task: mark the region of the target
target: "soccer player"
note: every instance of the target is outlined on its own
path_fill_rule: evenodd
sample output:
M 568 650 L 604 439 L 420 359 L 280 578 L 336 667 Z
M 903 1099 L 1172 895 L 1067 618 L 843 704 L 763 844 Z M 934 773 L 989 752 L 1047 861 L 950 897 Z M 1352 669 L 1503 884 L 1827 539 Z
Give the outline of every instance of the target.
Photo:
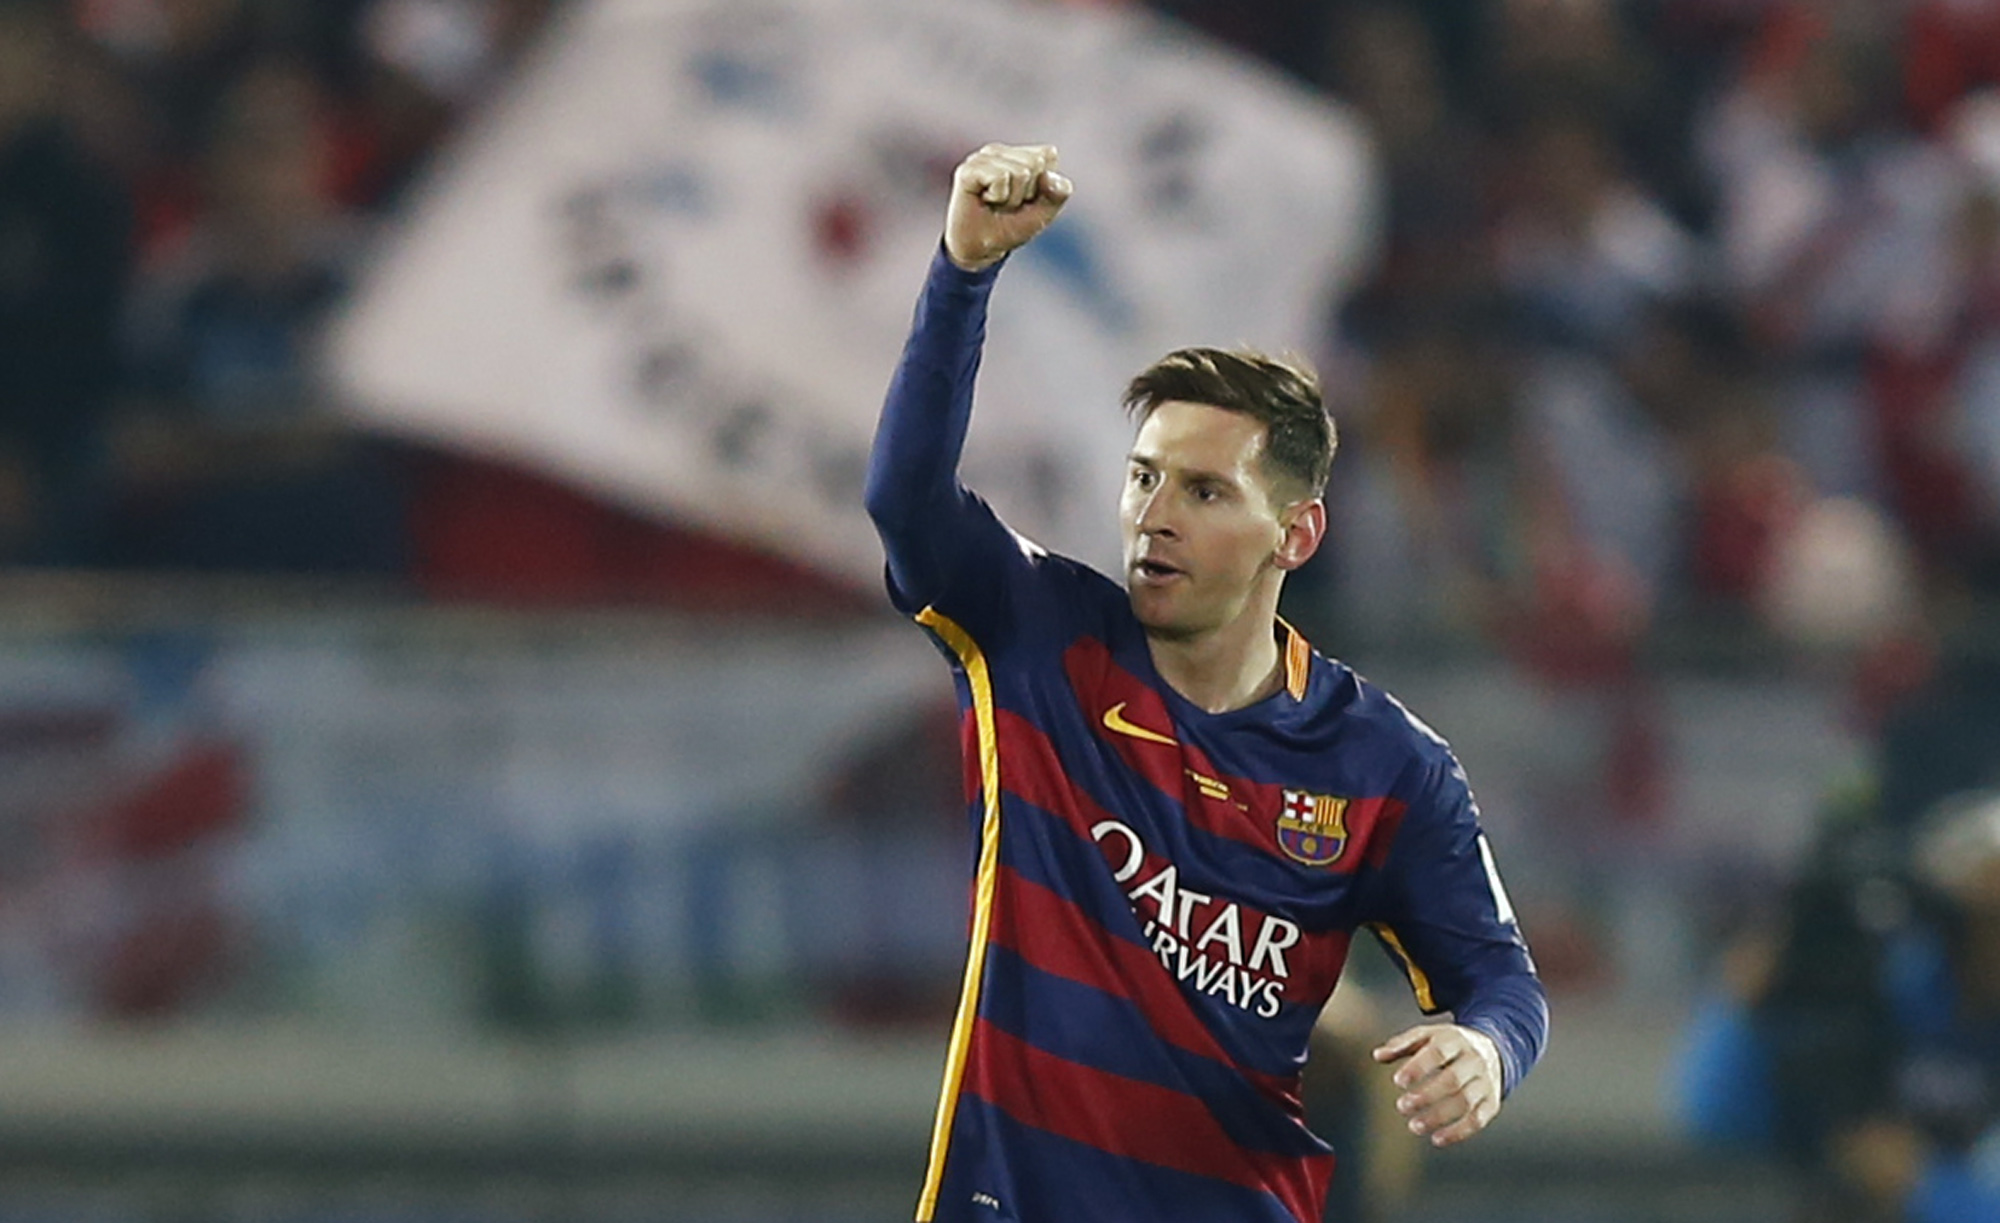
M 866 502 L 887 549 L 889 592 L 953 660 L 978 845 L 968 961 L 917 1219 L 947 1223 L 1318 1223 L 1334 1156 L 1303 1124 L 1298 1084 L 1311 1027 L 1335 985 L 1356 929 L 1370 929 L 1404 970 L 1426 1015 L 1451 1015 L 1389 1037 L 1373 1054 L 1393 1072 L 1410 1130 L 1443 1147 L 1480 1132 L 1538 1057 L 1547 1035 L 1547 1003 L 1492 862 L 1465 776 L 1445 743 L 1386 694 L 1313 649 L 1276 614 L 1281 584 L 1321 543 L 1334 430 L 1309 372 L 1254 353 L 1197 349 L 1172 353 L 1133 379 L 1126 400 L 1138 423 L 1121 501 L 1123 584 L 1015 535 L 956 476 L 981 351 L 986 302 L 1005 257 L 1045 229 L 1072 193 L 1052 147 L 987 145 L 956 168 L 945 230 L 875 437 Z

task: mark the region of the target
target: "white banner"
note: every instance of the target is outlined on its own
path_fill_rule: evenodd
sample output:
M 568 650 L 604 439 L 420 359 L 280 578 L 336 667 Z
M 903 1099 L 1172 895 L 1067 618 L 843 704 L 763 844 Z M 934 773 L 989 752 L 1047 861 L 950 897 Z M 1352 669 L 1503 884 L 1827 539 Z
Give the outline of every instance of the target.
M 1014 260 L 997 295 L 966 475 L 1018 528 L 1057 549 L 1103 563 L 1115 557 L 1114 500 L 1130 431 L 1116 404 L 1126 378 L 1172 347 L 1206 343 L 1318 352 L 1328 303 L 1356 277 L 1372 248 L 1375 183 L 1367 141 L 1343 111 L 1146 13 L 989 0 L 601 0 L 574 10 L 516 89 L 448 160 L 332 336 L 332 373 L 346 406 L 371 426 L 511 457 L 638 507 L 742 538 L 872 584 L 880 552 L 858 503 L 869 436 L 940 227 L 951 167 L 986 140 L 1057 143 L 1078 195 L 1056 226 Z

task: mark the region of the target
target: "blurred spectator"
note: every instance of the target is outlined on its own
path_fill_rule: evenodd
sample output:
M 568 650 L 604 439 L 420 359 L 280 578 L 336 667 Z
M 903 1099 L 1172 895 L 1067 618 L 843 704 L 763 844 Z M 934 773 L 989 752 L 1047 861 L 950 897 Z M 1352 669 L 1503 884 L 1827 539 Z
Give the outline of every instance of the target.
M 1785 448 L 1824 494 L 1874 496 L 1880 492 L 1880 468 L 1872 448 L 1862 376 L 1863 355 L 1883 324 L 1884 306 L 1914 289 L 1911 242 L 1923 233 L 1910 214 L 1926 203 L 1909 197 L 1909 158 L 1920 150 L 1893 128 L 1887 70 L 1891 45 L 1879 21 L 1837 24 L 1820 9 L 1795 4 L 1773 10 L 1742 70 L 1700 123 L 1695 139 L 1716 191 L 1717 245 L 1723 288 L 1741 304 L 1756 340 L 1782 365 L 1778 389 Z
M 211 120 L 222 98 L 256 55 L 261 32 L 251 0 L 86 0 L 75 8 L 82 31 L 103 51 L 111 71 L 98 82 L 116 113 L 103 137 L 115 145 L 136 197 L 142 247 L 149 252 L 181 237 L 200 205 L 199 163 Z
M 356 99 L 358 138 L 369 154 L 365 170 L 353 183 L 352 202 L 376 206 L 395 204 L 430 154 L 445 139 L 460 116 L 502 78 L 546 16 L 553 0 L 346 0 L 353 16 L 343 33 L 351 39 L 352 89 Z
M 1906 528 L 1932 580 L 1959 578 L 1989 593 L 2000 590 L 2000 397 L 1995 354 L 2000 352 L 2000 93 L 1989 89 L 1956 104 L 1924 166 L 1929 197 L 1921 238 L 1910 244 L 1920 271 L 1872 352 L 1870 380 L 1887 502 Z
M 1512 376 L 1497 332 L 1485 146 L 1450 97 L 1433 26 L 1408 6 L 1370 2 L 1346 12 L 1334 31 L 1326 69 L 1328 84 L 1369 122 L 1379 144 L 1387 193 L 1385 251 L 1374 277 L 1343 313 L 1344 338 L 1359 357 L 1354 385 L 1341 406 L 1346 450 L 1334 489 L 1333 554 L 1343 576 L 1334 595 L 1344 627 L 1374 641 L 1440 634 L 1475 637 L 1485 631 L 1495 583 L 1504 582 L 1519 527 L 1515 512 Z
M 2000 86 L 2000 4 L 1992 0 L 1916 0 L 1908 6 L 1903 86 L 1910 117 L 1922 130 L 1934 132 L 1942 126 L 1954 105 L 1976 88 Z
M 1901 842 L 1862 810 L 1829 820 L 1815 855 L 1793 888 L 1773 939 L 1753 936 L 1737 948 L 1721 993 L 1700 1010 L 1683 1053 L 1676 1086 L 1681 1117 L 1693 1136 L 1722 1148 L 1780 1153 L 1803 1172 L 1809 1220 L 1977 1223 L 2000 1216 L 2000 792 L 1957 793 L 1933 809 L 1906 855 Z
M 1881 734 L 1880 765 L 1884 821 L 1904 827 L 1951 793 L 1974 789 L 2000 789 L 2000 654 L 1995 654 L 1993 641 L 1968 628 L 1948 641 L 1932 674 L 1888 713 Z
M 266 58 L 245 74 L 221 100 L 203 159 L 204 211 L 180 248 L 146 271 L 134 304 L 132 354 L 138 400 L 121 423 L 115 470 L 120 500 L 111 530 L 110 559 L 116 564 L 154 568 L 401 573 L 405 548 L 400 477 L 393 455 L 353 434 L 317 402 L 310 347 L 315 327 L 342 295 L 360 249 L 361 227 L 325 190 L 329 140 L 317 121 L 321 99 L 315 80 L 291 60 Z
M 1490 6 L 1495 15 L 1480 102 L 1491 114 L 1511 115 L 1559 100 L 1587 109 L 1615 128 L 1643 113 L 1658 97 L 1654 58 L 1640 54 L 1630 38 L 1624 6 L 1608 0 L 1503 0 Z
M 806 986 L 835 1021 L 866 1028 L 944 1021 L 955 1003 L 951 973 L 963 953 L 947 923 L 934 919 L 963 905 L 956 874 L 964 850 L 963 781 L 959 766 L 960 732 L 955 709 L 927 704 L 870 731 L 835 761 L 817 811 L 819 827 L 810 836 L 810 898 L 801 907 L 800 943 L 809 948 Z
M 1610 354 L 1635 330 L 1647 306 L 1692 290 L 1701 267 L 1693 241 L 1619 164 L 1615 143 L 1602 118 L 1565 103 L 1533 115 L 1521 125 L 1514 143 L 1515 191 L 1496 236 L 1499 273 L 1505 290 L 1516 306 L 1531 341 Z
M 1522 187 L 1497 236 L 1500 284 L 1524 343 L 1517 410 L 1535 498 L 1530 514 L 1536 582 L 1580 583 L 1605 619 L 1590 630 L 1593 637 L 1629 638 L 1644 627 L 1673 569 L 1685 480 L 1678 436 L 1699 402 L 1694 370 L 1683 354 L 1689 340 L 1668 324 L 1667 303 L 1692 286 L 1696 268 L 1692 242 L 1615 163 L 1607 132 L 1580 113 L 1565 110 L 1538 117 L 1523 134 Z M 1534 597 L 1546 606 L 1558 593 L 1538 590 Z
M 1377 644 L 1445 637 L 1477 640 L 1492 631 L 1494 614 L 1519 580 L 1523 528 L 1509 371 L 1494 343 L 1482 337 L 1472 319 L 1451 325 L 1387 323 L 1388 330 L 1370 337 L 1374 353 L 1360 397 L 1344 420 L 1343 472 L 1328 492 L 1333 504 L 1332 551 L 1341 574 L 1334 597 L 1345 630 Z
M 1350 313 L 1358 341 L 1370 350 L 1457 332 L 1491 292 L 1491 262 L 1484 249 L 1492 205 L 1487 188 L 1492 155 L 1476 129 L 1453 104 L 1438 45 L 1429 25 L 1404 6 L 1375 2 L 1354 7 L 1335 27 L 1324 75 L 1329 87 L 1357 110 L 1375 136 L 1386 192 L 1386 247 L 1372 282 Z
M 1315 53 L 1324 43 L 1324 26 L 1332 6 L 1321 0 L 1149 0 L 1149 6 L 1172 16 L 1224 42 L 1255 55 L 1305 80 L 1316 79 Z
M 1409 1139 L 1403 1117 L 1396 1111 L 1393 1082 L 1384 1079 L 1370 1053 L 1392 1022 L 1379 999 L 1401 983 L 1369 986 L 1359 979 L 1369 976 L 1367 962 L 1350 964 L 1339 986 L 1323 1010 L 1312 1032 L 1301 1092 L 1309 1126 L 1336 1150 L 1340 1169 L 1330 1187 L 1323 1216 L 1327 1223 L 1377 1223 L 1406 1209 L 1421 1177 L 1421 1148 Z
M 69 49 L 56 6 L 38 0 L 0 0 L 0 560 L 35 563 L 73 563 L 88 560 L 95 452 L 115 366 L 115 331 L 130 260 L 128 207 L 113 178 L 90 157 L 62 117 L 62 82 Z

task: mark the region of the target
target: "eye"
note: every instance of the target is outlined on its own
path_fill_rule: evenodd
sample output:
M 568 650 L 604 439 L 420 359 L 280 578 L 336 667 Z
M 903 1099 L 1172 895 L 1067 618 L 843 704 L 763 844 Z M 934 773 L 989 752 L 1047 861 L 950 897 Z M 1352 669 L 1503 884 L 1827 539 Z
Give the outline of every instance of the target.
M 1135 467 L 1131 471 L 1130 482 L 1142 491 L 1149 491 L 1157 484 L 1158 474 L 1147 468 Z

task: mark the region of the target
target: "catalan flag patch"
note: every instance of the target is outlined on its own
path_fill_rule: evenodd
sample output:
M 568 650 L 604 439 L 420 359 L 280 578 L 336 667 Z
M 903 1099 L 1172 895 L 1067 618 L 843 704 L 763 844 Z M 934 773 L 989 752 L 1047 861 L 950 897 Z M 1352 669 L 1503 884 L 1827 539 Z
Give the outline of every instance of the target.
M 1283 803 L 1277 822 L 1277 840 L 1280 847 L 1290 858 L 1307 865 L 1324 866 L 1337 861 L 1346 848 L 1348 835 L 1344 819 L 1349 799 L 1286 789 L 1283 793 Z

